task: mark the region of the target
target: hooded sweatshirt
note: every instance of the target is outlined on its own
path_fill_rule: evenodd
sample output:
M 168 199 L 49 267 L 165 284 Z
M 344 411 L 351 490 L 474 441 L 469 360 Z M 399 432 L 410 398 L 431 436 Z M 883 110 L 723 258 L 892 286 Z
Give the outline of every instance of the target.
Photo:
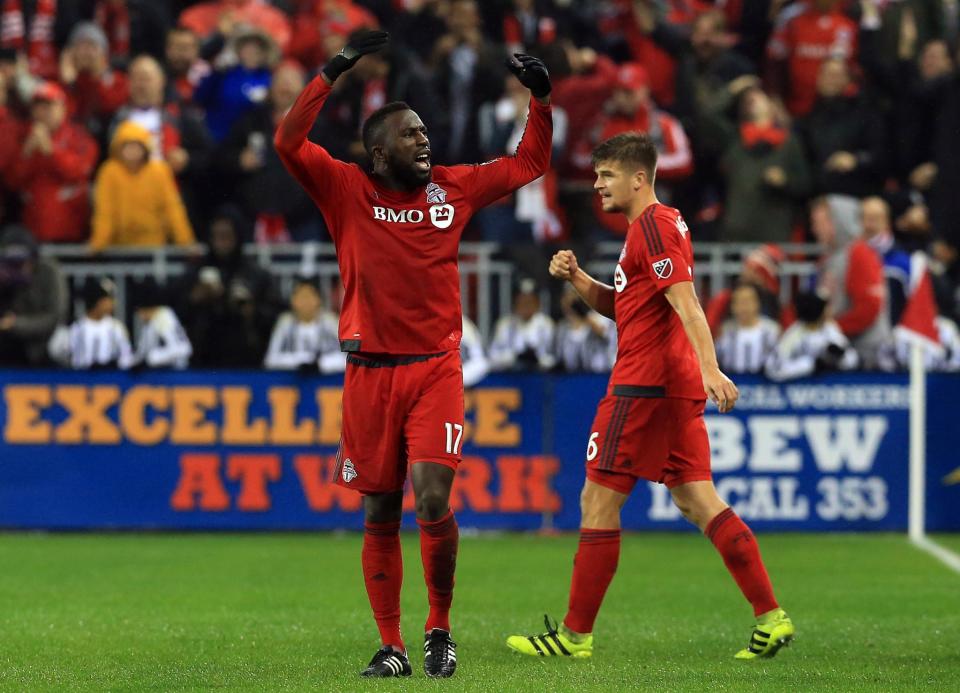
M 851 342 L 861 356 L 866 367 L 876 367 L 879 348 L 889 339 L 890 325 L 887 304 L 887 295 L 882 263 L 876 253 L 861 237 L 860 213 L 861 208 L 859 199 L 832 194 L 826 198 L 836 231 L 835 240 L 822 259 L 818 282 L 819 288 L 829 293 L 831 314 L 842 332 Z
M 163 246 L 171 239 L 178 245 L 193 244 L 195 238 L 170 166 L 165 161 L 149 157 L 153 144 L 151 134 L 140 125 L 127 121 L 118 127 L 111 143 L 110 158 L 100 167 L 95 184 L 91 247 L 95 251 L 111 246 Z M 133 141 L 142 144 L 148 153 L 148 161 L 137 172 L 130 171 L 119 159 L 119 151 L 122 144 Z

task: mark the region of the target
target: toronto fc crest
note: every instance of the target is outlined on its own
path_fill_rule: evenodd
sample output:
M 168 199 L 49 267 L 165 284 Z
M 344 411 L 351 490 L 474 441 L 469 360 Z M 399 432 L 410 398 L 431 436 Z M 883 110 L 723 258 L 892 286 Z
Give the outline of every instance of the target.
M 425 188 L 427 202 L 431 204 L 444 204 L 446 200 L 447 192 L 433 181 Z

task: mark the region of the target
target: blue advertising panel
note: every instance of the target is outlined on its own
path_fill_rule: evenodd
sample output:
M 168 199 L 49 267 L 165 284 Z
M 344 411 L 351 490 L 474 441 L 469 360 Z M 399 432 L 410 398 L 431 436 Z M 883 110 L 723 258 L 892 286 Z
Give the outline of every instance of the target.
M 329 529 L 362 527 L 359 495 L 333 483 L 340 419 L 341 380 L 335 377 L 307 378 L 281 373 L 177 372 L 141 374 L 2 371 L 0 425 L 0 526 L 15 528 Z M 716 483 L 722 495 L 757 529 L 838 530 L 903 530 L 907 523 L 908 386 L 904 375 L 857 374 L 784 384 L 740 377 L 741 403 L 731 415 L 707 410 Z M 604 376 L 493 375 L 467 394 L 462 461 L 451 502 L 462 526 L 493 529 L 577 528 L 585 451 L 595 408 L 607 385 Z M 929 517 L 932 528 L 959 529 L 960 472 L 949 409 L 932 403 L 957 401 L 960 377 L 930 376 Z M 641 482 L 624 512 L 624 526 L 635 529 L 686 529 L 664 487 Z M 408 488 L 406 508 L 414 502 Z

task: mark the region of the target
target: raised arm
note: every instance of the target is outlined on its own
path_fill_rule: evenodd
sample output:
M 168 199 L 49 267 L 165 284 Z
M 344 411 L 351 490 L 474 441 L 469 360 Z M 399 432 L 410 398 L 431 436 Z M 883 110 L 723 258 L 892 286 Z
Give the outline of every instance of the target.
M 665 296 L 679 317 L 697 356 L 700 365 L 704 388 L 707 394 L 719 407 L 721 413 L 725 413 L 733 408 L 739 395 L 737 388 L 729 378 L 720 371 L 711 332 L 703 311 L 694 289 L 693 283 L 689 281 L 682 281 L 671 285 L 665 291 Z
M 576 257 L 571 250 L 563 250 L 556 253 L 551 260 L 549 271 L 556 278 L 569 281 L 581 297 L 592 309 L 611 320 L 615 320 L 614 297 L 614 288 L 595 279 L 579 267 Z
M 280 123 L 274 138 L 276 151 L 286 167 L 319 204 L 331 199 L 337 189 L 343 171 L 348 165 L 333 158 L 324 148 L 306 140 L 323 105 L 330 94 L 332 85 L 339 75 L 352 67 L 364 55 L 378 51 L 385 46 L 388 40 L 388 33 L 376 31 L 363 34 L 350 41 L 303 90 Z
M 544 175 L 549 170 L 553 136 L 553 125 L 550 101 L 551 87 L 547 70 L 540 59 L 517 53 L 514 60 L 508 61 L 508 66 L 521 83 L 532 91 L 526 127 L 515 154 L 480 165 L 453 167 L 463 178 L 463 187 L 471 198 L 474 208 L 479 209 Z

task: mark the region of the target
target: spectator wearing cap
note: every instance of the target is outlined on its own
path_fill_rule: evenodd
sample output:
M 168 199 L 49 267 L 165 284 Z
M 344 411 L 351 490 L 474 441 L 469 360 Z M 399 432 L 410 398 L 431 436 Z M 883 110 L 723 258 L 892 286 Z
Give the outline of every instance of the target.
M 183 107 L 192 104 L 195 88 L 211 71 L 210 65 L 200 57 L 200 40 L 194 32 L 184 27 L 174 27 L 167 34 L 164 56 L 164 66 L 168 82 L 168 87 L 172 92 L 168 100 L 175 101 Z
M 717 357 L 720 366 L 726 373 L 759 373 L 763 371 L 766 363 L 776 347 L 781 331 L 780 324 L 761 313 L 761 294 L 757 285 L 747 282 L 743 282 L 734 287 L 731 293 L 730 304 L 731 317 L 722 324 L 716 344 Z
M 690 145 L 683 127 L 676 118 L 657 108 L 650 95 L 648 74 L 644 67 L 637 63 L 625 63 L 618 70 L 613 93 L 605 105 L 605 111 L 594 123 L 588 143 L 582 145 L 590 149 L 612 136 L 629 131 L 636 131 L 648 134 L 656 144 L 658 152 L 656 183 L 658 198 L 668 203 L 671 198 L 671 184 L 681 181 L 692 173 L 694 164 Z M 621 235 L 625 234 L 627 226 L 625 218 L 620 215 L 604 214 L 600 209 L 599 197 L 594 196 L 595 213 L 604 225 Z M 587 162 L 587 152 L 583 150 L 578 157 L 579 161 Z
M 786 330 L 766 364 L 765 371 L 768 377 L 776 381 L 784 381 L 813 375 L 817 373 L 852 370 L 857 368 L 860 361 L 857 352 L 837 323 L 828 317 L 827 300 L 815 293 L 803 292 L 796 296 L 797 321 Z
M 124 324 L 113 315 L 115 308 L 115 286 L 111 280 L 91 278 L 85 283 L 82 294 L 85 312 L 69 329 L 69 365 L 76 370 L 107 369 L 129 369 L 133 364 L 133 355 L 128 332 Z
M 192 31 L 204 41 L 219 32 L 226 33 L 237 25 L 244 25 L 255 28 L 263 32 L 285 52 L 291 39 L 291 28 L 289 19 L 282 11 L 261 0 L 211 0 L 194 5 L 184 10 L 179 17 L 179 25 Z
M 16 161 L 8 178 L 10 186 L 20 193 L 23 203 L 23 222 L 39 242 L 78 242 L 85 239 L 89 213 L 89 184 L 98 156 L 98 145 L 80 125 L 67 120 L 66 94 L 59 86 L 51 82 L 40 83 L 32 95 L 31 118 Z
M 349 0 L 318 0 L 314 2 L 302 2 L 293 20 L 292 38 L 286 54 L 308 68 L 311 72 L 320 67 L 342 48 L 345 37 L 361 29 L 379 29 L 378 19 L 367 9 L 357 5 Z
M 307 373 L 323 373 L 344 372 L 346 363 L 344 353 L 340 351 L 337 316 L 325 309 L 320 289 L 313 277 L 297 277 L 290 298 L 290 310 L 280 315 L 273 329 L 263 367 L 272 370 L 297 370 Z
M 272 73 L 272 66 L 277 63 L 278 56 L 275 44 L 268 34 L 260 30 L 240 29 L 232 39 L 231 48 L 237 62 L 227 67 L 215 70 L 200 83 L 194 93 L 195 102 L 206 110 L 206 125 L 216 144 L 222 142 L 229 133 L 231 127 L 243 116 L 267 99 Z
M 325 227 L 316 207 L 302 187 L 296 183 L 276 154 L 271 142 L 277 125 L 304 87 L 305 75 L 301 67 L 291 61 L 285 61 L 274 70 L 271 82 L 269 99 L 239 119 L 215 156 L 217 167 L 230 182 L 234 201 L 254 223 L 254 241 L 259 242 L 302 242 L 326 238 Z
M 512 313 L 502 317 L 497 321 L 489 351 L 491 367 L 493 371 L 518 370 L 551 370 L 556 364 L 556 358 L 553 353 L 555 337 L 555 326 L 553 320 L 542 311 L 536 283 L 530 279 L 521 280 L 514 298 Z
M 60 82 L 65 86 L 69 96 L 71 116 L 86 125 L 89 131 L 99 138 L 115 113 L 127 100 L 129 86 L 125 73 L 110 68 L 108 42 L 102 29 L 93 22 L 82 22 L 75 27 L 61 56 L 60 69 Z
M 150 133 L 134 121 L 126 121 L 117 128 L 111 143 L 109 158 L 102 164 L 96 178 L 94 194 L 94 208 L 90 249 L 96 253 L 108 247 L 124 246 L 153 247 L 166 245 L 170 240 L 178 245 L 189 245 L 195 242 L 194 233 L 186 213 L 171 167 L 164 160 L 151 158 L 154 143 Z
M 831 57 L 852 63 L 856 60 L 858 48 L 858 25 L 844 14 L 841 0 L 809 0 L 791 4 L 781 11 L 767 46 L 767 66 L 765 80 L 767 86 L 773 93 L 782 97 L 790 113 L 795 117 L 804 116 L 811 110 L 816 99 L 818 75 L 822 63 Z
M 724 212 L 721 223 L 720 238 L 727 242 L 768 242 L 781 243 L 790 240 L 803 200 L 810 190 L 810 176 L 801 143 L 791 131 L 785 115 L 761 88 L 746 78 L 730 83 L 726 94 L 714 104 L 713 109 L 702 121 L 699 130 L 709 148 L 717 153 L 720 173 L 725 183 Z
M 820 260 L 816 284 L 817 295 L 827 297 L 829 314 L 857 351 L 865 367 L 874 369 L 878 364 L 879 349 L 890 339 L 890 327 L 887 292 L 881 259 L 862 237 L 860 201 L 854 198 L 833 195 L 816 199 L 811 203 L 810 216 L 811 230 L 815 238 L 826 249 Z
M 786 257 L 783 251 L 777 244 L 766 244 L 752 250 L 746 257 L 740 274 L 737 280 L 737 285 L 749 284 L 756 288 L 761 314 L 779 323 L 784 323 L 779 299 L 780 287 L 780 266 Z M 705 312 L 711 331 L 716 338 L 719 334 L 722 324 L 731 317 L 732 289 L 728 288 L 715 293 L 706 304 Z
M 269 335 L 275 321 L 278 302 L 273 282 L 269 274 L 243 255 L 243 240 L 249 238 L 248 224 L 240 210 L 228 204 L 214 212 L 209 227 L 209 252 L 185 277 L 177 292 L 182 301 L 177 311 L 182 318 L 194 350 L 193 365 L 200 367 L 258 367 L 262 365 Z
M 134 334 L 135 349 L 133 361 L 135 365 L 152 369 L 176 369 L 181 370 L 187 368 L 192 354 L 192 346 L 176 314 L 168 304 L 162 288 L 153 278 L 148 277 L 135 285 L 133 291 L 133 302 L 135 307 Z
M 59 323 L 66 319 L 67 297 L 66 282 L 55 260 L 39 257 L 36 240 L 28 230 L 19 226 L 7 226 L 0 235 L 0 364 L 7 366 L 39 366 L 47 363 L 47 343 Z
M 884 124 L 875 106 L 867 101 L 852 81 L 847 63 L 841 59 L 832 58 L 821 62 L 816 85 L 817 96 L 812 109 L 798 124 L 811 166 L 815 189 L 820 193 L 830 193 L 863 197 L 881 188 L 886 170 L 886 146 Z
M 110 129 L 111 136 L 122 123 L 132 120 L 150 133 L 153 144 L 151 151 L 152 158 L 164 160 L 168 163 L 177 179 L 182 195 L 193 220 L 199 216 L 196 211 L 203 206 L 203 176 L 207 171 L 212 154 L 212 141 L 203 121 L 192 109 L 183 108 L 177 100 L 167 101 L 166 78 L 161 65 L 150 55 L 140 55 L 129 64 L 130 97 L 128 103 L 117 112 Z

